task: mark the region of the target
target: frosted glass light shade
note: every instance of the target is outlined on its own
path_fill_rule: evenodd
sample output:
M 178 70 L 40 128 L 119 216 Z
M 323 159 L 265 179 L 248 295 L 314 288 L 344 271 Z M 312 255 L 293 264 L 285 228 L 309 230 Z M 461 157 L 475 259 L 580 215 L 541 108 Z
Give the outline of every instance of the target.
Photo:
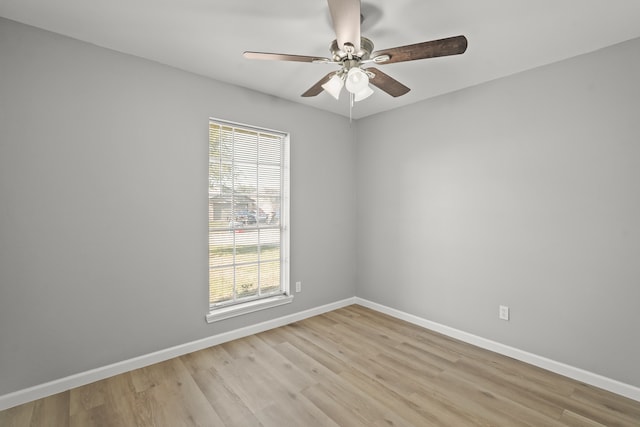
M 367 98 L 373 94 L 374 92 L 368 85 L 363 89 L 354 94 L 354 101 L 357 102 Z
M 360 68 L 354 67 L 349 70 L 347 76 L 345 86 L 348 91 L 355 94 L 359 92 L 368 86 L 369 79 L 366 73 Z
M 343 86 L 344 82 L 341 78 L 334 74 L 328 81 L 321 86 L 323 89 L 337 100 L 338 99 Z

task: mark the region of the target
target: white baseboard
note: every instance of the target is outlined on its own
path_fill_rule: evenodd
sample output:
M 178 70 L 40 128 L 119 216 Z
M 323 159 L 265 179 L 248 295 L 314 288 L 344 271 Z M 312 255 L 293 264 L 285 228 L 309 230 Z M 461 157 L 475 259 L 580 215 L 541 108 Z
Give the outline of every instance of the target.
M 354 297 L 339 301 L 267 321 L 234 330 L 180 345 L 80 373 L 0 396 L 0 410 L 2 410 L 97 381 L 119 374 L 147 366 L 189 353 L 272 329 L 356 303 Z
M 559 362 L 521 350 L 431 321 L 364 299 L 356 297 L 355 303 L 391 316 L 462 341 L 530 364 L 547 370 L 617 394 L 640 402 L 640 388 Z

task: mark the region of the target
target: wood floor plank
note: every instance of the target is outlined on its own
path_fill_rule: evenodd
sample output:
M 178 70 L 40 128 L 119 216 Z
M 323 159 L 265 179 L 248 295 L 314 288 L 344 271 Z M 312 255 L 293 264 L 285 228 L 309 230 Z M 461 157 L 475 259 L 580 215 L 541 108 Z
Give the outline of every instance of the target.
M 107 427 L 114 424 L 117 421 L 109 416 L 107 408 L 104 404 L 99 406 L 95 406 L 88 409 L 77 409 L 74 414 L 70 416 L 70 426 L 75 427 Z
M 87 411 L 93 408 L 105 404 L 105 382 L 99 381 L 70 390 L 70 417 L 81 411 Z
M 495 426 L 495 424 L 482 417 L 481 415 L 465 407 L 459 403 L 444 397 L 442 394 L 422 391 L 408 396 L 408 400 L 413 404 L 425 410 L 436 420 L 436 425 L 441 427 L 458 426 Z
M 564 408 L 537 393 L 535 389 L 527 387 L 527 382 L 523 381 L 506 381 L 498 375 L 478 369 L 469 369 L 466 364 L 458 363 L 455 371 L 458 376 L 483 388 L 492 393 L 507 395 L 516 404 L 530 408 L 553 419 L 558 419 L 562 414 Z M 552 395 L 552 390 L 547 392 Z
M 273 392 L 277 387 L 281 387 L 279 383 L 275 382 L 275 378 L 255 363 L 255 359 L 251 358 L 236 358 L 233 363 L 216 370 L 219 376 L 227 385 L 234 394 L 238 395 L 243 402 L 254 414 L 273 403 Z
M 264 426 L 271 427 L 293 426 L 324 427 L 340 427 L 326 413 L 322 411 L 303 395 L 299 393 L 288 392 L 277 389 L 274 393 L 274 402 L 257 412 L 256 416 Z
M 345 404 L 345 400 L 336 396 L 333 389 L 327 390 L 324 385 L 320 384 L 308 388 L 302 392 L 305 397 L 326 414 L 335 422 L 342 427 L 366 427 L 371 425 L 370 421 L 364 418 L 361 412 L 353 403 Z M 352 402 L 354 400 L 348 399 Z
M 296 338 L 291 341 L 308 354 L 314 357 L 334 372 L 339 373 L 343 371 L 348 365 L 349 358 L 344 348 L 340 345 L 328 339 L 324 336 L 322 332 L 318 332 L 312 329 L 299 326 L 290 325 L 293 333 Z
M 570 399 L 595 407 L 600 411 L 608 411 L 616 417 L 630 422 L 637 421 L 640 427 L 640 406 L 635 401 L 621 397 L 585 384 L 576 387 L 575 391 L 571 394 Z
M 56 427 L 69 425 L 70 421 L 69 413 L 70 399 L 70 393 L 68 392 L 59 393 L 36 401 L 31 420 L 31 425 L 47 427 Z
M 388 407 L 381 404 L 367 393 L 357 389 L 342 380 L 329 384 L 321 384 L 311 387 L 303 392 L 305 396 L 341 426 L 370 426 L 383 420 L 388 425 L 399 426 L 412 425 Z
M 409 343 L 403 343 L 398 346 L 384 353 L 382 357 L 394 358 L 416 368 L 423 373 L 429 373 L 432 375 L 436 375 L 445 370 L 455 368 L 455 363 L 442 357 L 436 352 L 429 352 L 424 349 Z
M 567 426 L 578 427 L 606 427 L 605 425 L 597 422 L 590 419 L 574 413 L 566 409 L 561 416 L 561 421 L 565 423 Z
M 313 384 L 318 384 L 322 382 L 333 382 L 338 380 L 338 375 L 324 365 L 319 361 L 288 342 L 278 344 L 274 349 L 305 373 L 308 377 L 314 379 Z
M 276 375 L 279 380 L 287 390 L 296 392 L 296 393 L 318 382 L 313 375 L 307 374 L 306 370 L 297 366 L 289 360 L 274 348 L 261 339 L 260 335 L 247 338 L 258 351 L 255 359 L 257 364 L 263 369 Z
M 278 328 L 209 348 L 109 378 L 0 412 L 0 425 L 25 427 L 197 426 L 375 426 L 424 426 L 587 427 L 640 427 L 640 403 L 448 337 L 358 305 L 353 305 Z
M 195 374 L 194 378 L 200 389 L 220 418 L 225 426 L 245 426 L 249 427 L 262 425 L 242 399 L 218 373 L 214 368 L 209 370 L 199 371 Z
M 261 426 L 262 425 L 243 401 L 231 388 L 227 382 L 219 375 L 218 370 L 233 363 L 232 357 L 219 346 L 209 348 L 196 352 L 188 354 L 182 357 L 185 366 L 207 400 L 225 425 Z
M 18 427 L 31 425 L 31 421 L 36 400 L 28 403 L 10 408 L 0 412 L 0 426 L 7 427 Z
M 424 406 L 417 404 L 406 396 L 402 396 L 370 377 L 358 371 L 348 371 L 341 374 L 345 382 L 358 389 L 366 391 L 367 394 L 377 401 L 377 404 L 399 414 L 412 425 L 438 426 L 443 425 L 441 421 L 434 412 L 429 410 Z
M 97 425 L 108 425 L 108 423 L 119 424 L 128 422 L 137 424 L 137 409 L 138 403 L 136 399 L 136 392 L 132 376 L 141 375 L 141 370 L 136 370 L 108 378 L 104 382 L 104 397 L 105 403 L 89 411 L 92 419 L 94 419 Z

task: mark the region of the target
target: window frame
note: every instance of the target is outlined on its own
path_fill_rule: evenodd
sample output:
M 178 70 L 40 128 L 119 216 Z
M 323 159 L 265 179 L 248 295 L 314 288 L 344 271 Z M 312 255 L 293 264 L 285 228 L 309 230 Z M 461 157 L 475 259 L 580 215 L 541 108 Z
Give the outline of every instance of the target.
M 209 272 L 208 277 L 208 291 L 209 310 L 206 316 L 206 321 L 210 323 L 253 312 L 291 303 L 294 297 L 290 289 L 289 269 L 290 237 L 290 204 L 289 200 L 290 194 L 290 134 L 286 132 L 249 125 L 211 117 L 208 122 L 208 130 L 212 124 L 235 129 L 242 129 L 246 131 L 276 135 L 282 138 L 282 154 L 280 171 L 281 175 L 280 186 L 280 219 L 279 223 L 280 239 L 280 293 L 268 296 L 249 299 L 243 301 L 230 303 L 211 304 L 210 299 L 211 273 L 211 265 L 208 261 Z M 210 227 L 211 215 L 210 207 L 208 207 L 208 237 L 212 232 Z M 209 168 L 208 168 L 208 183 L 213 179 Z M 210 155 L 207 155 L 209 165 L 211 161 Z M 207 251 L 209 251 L 210 244 L 208 239 Z M 260 163 L 257 159 L 256 166 Z M 208 146 L 210 151 L 209 141 Z

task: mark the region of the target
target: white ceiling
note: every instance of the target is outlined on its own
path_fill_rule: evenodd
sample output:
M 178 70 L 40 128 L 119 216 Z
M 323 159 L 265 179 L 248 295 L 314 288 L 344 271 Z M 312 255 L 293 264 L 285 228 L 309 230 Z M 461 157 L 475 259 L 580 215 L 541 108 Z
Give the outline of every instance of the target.
M 348 97 L 342 96 L 338 102 L 325 93 L 313 98 L 301 98 L 300 94 L 337 66 L 322 64 L 247 60 L 241 54 L 246 50 L 328 57 L 330 43 L 335 38 L 325 0 L 0 0 L 0 16 L 62 34 L 101 46 L 149 59 L 208 77 L 347 116 L 349 112 Z M 412 89 L 408 94 L 395 99 L 377 89 L 373 96 L 355 105 L 352 117 L 359 118 L 595 50 L 640 36 L 640 0 L 398 0 L 362 0 L 362 35 L 373 40 L 377 50 L 464 34 L 470 44 L 464 55 L 379 66 L 383 71 Z

